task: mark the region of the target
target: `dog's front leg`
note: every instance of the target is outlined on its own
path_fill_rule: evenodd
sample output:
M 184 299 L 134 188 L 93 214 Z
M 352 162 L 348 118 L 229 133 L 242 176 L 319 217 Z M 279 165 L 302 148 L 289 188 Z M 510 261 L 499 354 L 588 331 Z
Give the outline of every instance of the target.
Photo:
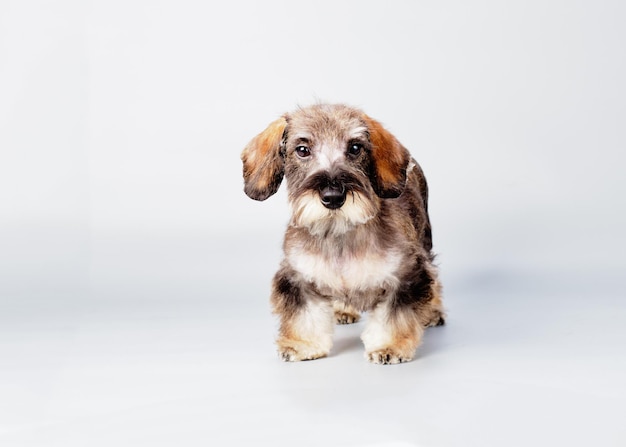
M 393 364 L 410 361 L 421 342 L 424 330 L 415 311 L 410 306 L 400 307 L 395 307 L 390 300 L 381 303 L 369 313 L 367 324 L 361 337 L 365 347 L 365 356 L 368 361 L 377 364 Z
M 370 312 L 368 322 L 362 336 L 366 351 L 366 357 L 370 362 L 380 364 L 390 364 L 410 361 L 421 342 L 425 327 L 444 324 L 444 314 L 441 301 L 441 288 L 436 269 L 429 260 L 420 259 L 408 272 L 395 290 L 389 290 L 389 295 Z
M 285 361 L 311 360 L 327 356 L 332 346 L 332 339 L 334 327 L 334 314 L 331 300 L 318 294 L 309 286 L 298 281 L 293 271 L 288 268 L 283 268 L 274 276 L 271 299 L 274 313 L 278 315 L 280 319 L 279 337 L 276 341 L 280 358 Z

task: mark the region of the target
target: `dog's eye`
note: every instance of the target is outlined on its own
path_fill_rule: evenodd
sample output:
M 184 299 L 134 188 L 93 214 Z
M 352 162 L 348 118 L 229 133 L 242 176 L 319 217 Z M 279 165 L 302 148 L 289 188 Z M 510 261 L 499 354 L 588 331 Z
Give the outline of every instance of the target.
M 308 147 L 300 145 L 301 146 L 297 146 L 295 149 L 296 154 L 301 158 L 305 158 L 311 155 L 310 149 Z
M 347 151 L 349 155 L 353 156 L 357 156 L 361 153 L 363 146 L 362 144 L 358 143 L 350 143 Z

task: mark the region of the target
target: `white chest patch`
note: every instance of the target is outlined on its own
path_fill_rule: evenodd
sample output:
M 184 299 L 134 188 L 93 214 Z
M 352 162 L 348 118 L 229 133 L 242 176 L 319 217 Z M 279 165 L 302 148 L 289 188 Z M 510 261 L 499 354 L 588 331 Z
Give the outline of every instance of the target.
M 292 249 L 287 254 L 287 259 L 291 266 L 307 280 L 312 282 L 322 289 L 328 288 L 336 292 L 345 293 L 352 291 L 364 291 L 383 287 L 397 282 L 396 272 L 400 266 L 401 256 L 397 253 L 378 253 L 373 251 L 358 257 L 348 255 L 331 258 L 327 258 L 299 249 Z

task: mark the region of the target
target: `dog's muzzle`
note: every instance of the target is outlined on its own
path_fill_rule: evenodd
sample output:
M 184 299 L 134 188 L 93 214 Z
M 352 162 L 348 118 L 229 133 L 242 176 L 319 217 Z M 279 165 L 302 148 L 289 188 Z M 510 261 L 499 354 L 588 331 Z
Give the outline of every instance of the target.
M 331 180 L 327 186 L 320 188 L 320 199 L 323 205 L 327 208 L 332 210 L 340 208 L 345 202 L 346 198 L 346 189 L 342 182 L 335 180 Z

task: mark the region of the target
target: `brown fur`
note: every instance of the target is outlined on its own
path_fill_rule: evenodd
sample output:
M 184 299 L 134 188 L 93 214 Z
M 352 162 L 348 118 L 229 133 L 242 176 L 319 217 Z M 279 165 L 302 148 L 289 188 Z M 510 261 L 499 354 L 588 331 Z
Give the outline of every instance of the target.
M 364 115 L 364 119 L 369 129 L 370 139 L 372 146 L 372 158 L 374 162 L 375 183 L 380 195 L 387 198 L 394 198 L 398 196 L 402 193 L 402 186 L 406 180 L 406 169 L 409 163 L 410 156 L 408 152 L 397 140 L 394 136 L 384 129 L 380 123 Z
M 374 363 L 397 363 L 410 360 L 419 344 L 425 327 L 443 324 L 441 285 L 433 261 L 431 228 L 427 210 L 428 196 L 427 184 L 421 169 L 395 137 L 378 122 L 356 109 L 341 105 L 318 105 L 297 110 L 276 121 L 249 143 L 242 153 L 246 194 L 257 200 L 264 200 L 278 190 L 284 174 L 293 211 L 284 239 L 284 260 L 274 279 L 271 298 L 272 305 L 281 322 L 277 343 L 281 358 L 290 361 L 323 357 L 329 353 L 332 342 L 332 322 L 347 323 L 357 321 L 361 311 L 371 312 L 362 336 L 367 359 Z
M 264 200 L 276 192 L 282 180 L 284 162 L 279 150 L 284 131 L 286 126 L 286 122 L 284 118 L 280 118 L 269 125 L 265 130 L 252 140 L 244 150 L 242 154 L 242 158 L 244 169 L 243 173 L 246 187 L 245 193 L 255 200 Z

